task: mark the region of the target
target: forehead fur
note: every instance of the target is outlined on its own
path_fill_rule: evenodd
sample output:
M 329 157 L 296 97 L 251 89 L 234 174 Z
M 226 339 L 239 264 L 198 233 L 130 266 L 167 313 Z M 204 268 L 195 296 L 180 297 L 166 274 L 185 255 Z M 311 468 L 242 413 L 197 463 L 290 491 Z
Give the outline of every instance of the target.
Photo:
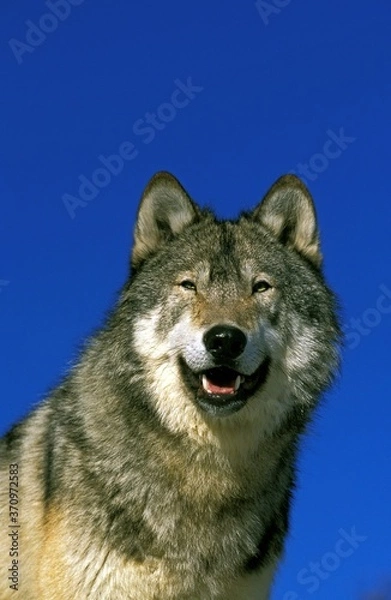
M 279 272 L 287 270 L 292 263 L 300 264 L 300 258 L 280 244 L 267 229 L 260 224 L 247 218 L 241 218 L 235 221 L 219 221 L 208 214 L 197 222 L 187 228 L 180 234 L 162 246 L 159 252 L 144 265 L 144 271 L 151 273 L 155 271 L 157 264 L 167 275 L 171 272 L 178 272 L 178 269 L 193 271 L 201 268 L 204 272 L 206 264 L 212 278 L 243 276 L 245 267 L 254 270 L 254 276 L 259 271 L 265 272 L 272 270 Z

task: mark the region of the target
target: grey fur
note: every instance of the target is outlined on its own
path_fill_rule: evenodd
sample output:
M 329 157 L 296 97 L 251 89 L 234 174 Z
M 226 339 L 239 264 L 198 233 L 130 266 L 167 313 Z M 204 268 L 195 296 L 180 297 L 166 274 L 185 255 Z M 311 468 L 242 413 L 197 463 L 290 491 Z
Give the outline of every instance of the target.
M 210 211 L 199 209 L 172 175 L 161 173 L 153 177 L 142 198 L 136 226 L 131 275 L 103 329 L 88 342 L 77 365 L 53 393 L 19 425 L 13 428 L 1 443 L 2 482 L 6 481 L 9 463 L 18 463 L 20 469 L 21 587 L 23 600 L 224 600 L 266 600 L 288 529 L 289 505 L 294 482 L 297 444 L 321 395 L 331 383 L 338 366 L 339 330 L 334 296 L 323 280 L 316 216 L 310 194 L 295 176 L 282 177 L 254 211 L 242 214 L 237 221 L 218 221 Z M 247 343 L 241 355 L 220 366 L 205 348 L 204 334 L 217 324 L 227 324 L 244 332 Z M 200 371 L 207 371 L 208 385 L 221 386 L 214 367 L 221 367 L 229 388 L 231 373 L 241 373 L 243 383 L 236 394 L 211 395 L 201 388 Z M 0 599 L 13 597 L 6 580 L 8 545 L 0 547 L 3 574 L 0 583 Z M 2 532 L 8 525 L 7 487 L 1 483 Z

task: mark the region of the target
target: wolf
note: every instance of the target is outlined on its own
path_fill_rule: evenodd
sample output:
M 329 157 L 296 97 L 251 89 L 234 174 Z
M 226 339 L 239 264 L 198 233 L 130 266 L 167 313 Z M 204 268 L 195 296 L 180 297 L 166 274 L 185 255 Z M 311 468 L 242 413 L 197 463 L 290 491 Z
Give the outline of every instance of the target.
M 281 176 L 254 210 L 242 212 L 236 220 L 220 220 L 207 208 L 200 208 L 171 173 L 156 173 L 142 195 L 135 226 L 130 275 L 103 327 L 86 342 L 77 363 L 50 394 L 24 420 L 12 427 L 1 442 L 1 562 L 0 599 L 9 600 L 17 589 L 24 600 L 268 600 L 287 536 L 291 498 L 294 487 L 298 445 L 317 404 L 335 377 L 339 362 L 340 331 L 336 298 L 324 280 L 317 222 L 313 201 L 304 184 L 294 175 Z

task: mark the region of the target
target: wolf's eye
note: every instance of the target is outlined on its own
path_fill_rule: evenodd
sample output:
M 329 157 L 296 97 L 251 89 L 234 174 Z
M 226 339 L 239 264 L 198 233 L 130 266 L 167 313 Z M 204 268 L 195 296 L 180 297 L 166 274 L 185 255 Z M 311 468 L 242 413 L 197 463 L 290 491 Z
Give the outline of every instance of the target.
M 186 279 L 182 281 L 181 281 L 179 285 L 183 288 L 187 290 L 197 291 L 196 290 L 196 285 L 190 280 Z
M 272 286 L 265 280 L 261 280 L 256 282 L 255 282 L 252 289 L 253 293 L 261 293 L 265 292 L 271 288 Z

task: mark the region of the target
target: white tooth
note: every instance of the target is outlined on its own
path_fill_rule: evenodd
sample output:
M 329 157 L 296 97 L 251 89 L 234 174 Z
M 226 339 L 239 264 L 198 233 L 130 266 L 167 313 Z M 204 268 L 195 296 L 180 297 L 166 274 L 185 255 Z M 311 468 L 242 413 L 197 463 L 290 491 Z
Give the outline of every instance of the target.
M 239 374 L 236 378 L 234 388 L 235 392 L 236 391 L 238 390 L 242 381 L 242 379 L 240 375 Z
M 205 374 L 203 374 L 202 377 L 202 384 L 204 389 L 207 393 L 211 393 L 209 389 L 208 388 L 208 382 L 207 378 Z

